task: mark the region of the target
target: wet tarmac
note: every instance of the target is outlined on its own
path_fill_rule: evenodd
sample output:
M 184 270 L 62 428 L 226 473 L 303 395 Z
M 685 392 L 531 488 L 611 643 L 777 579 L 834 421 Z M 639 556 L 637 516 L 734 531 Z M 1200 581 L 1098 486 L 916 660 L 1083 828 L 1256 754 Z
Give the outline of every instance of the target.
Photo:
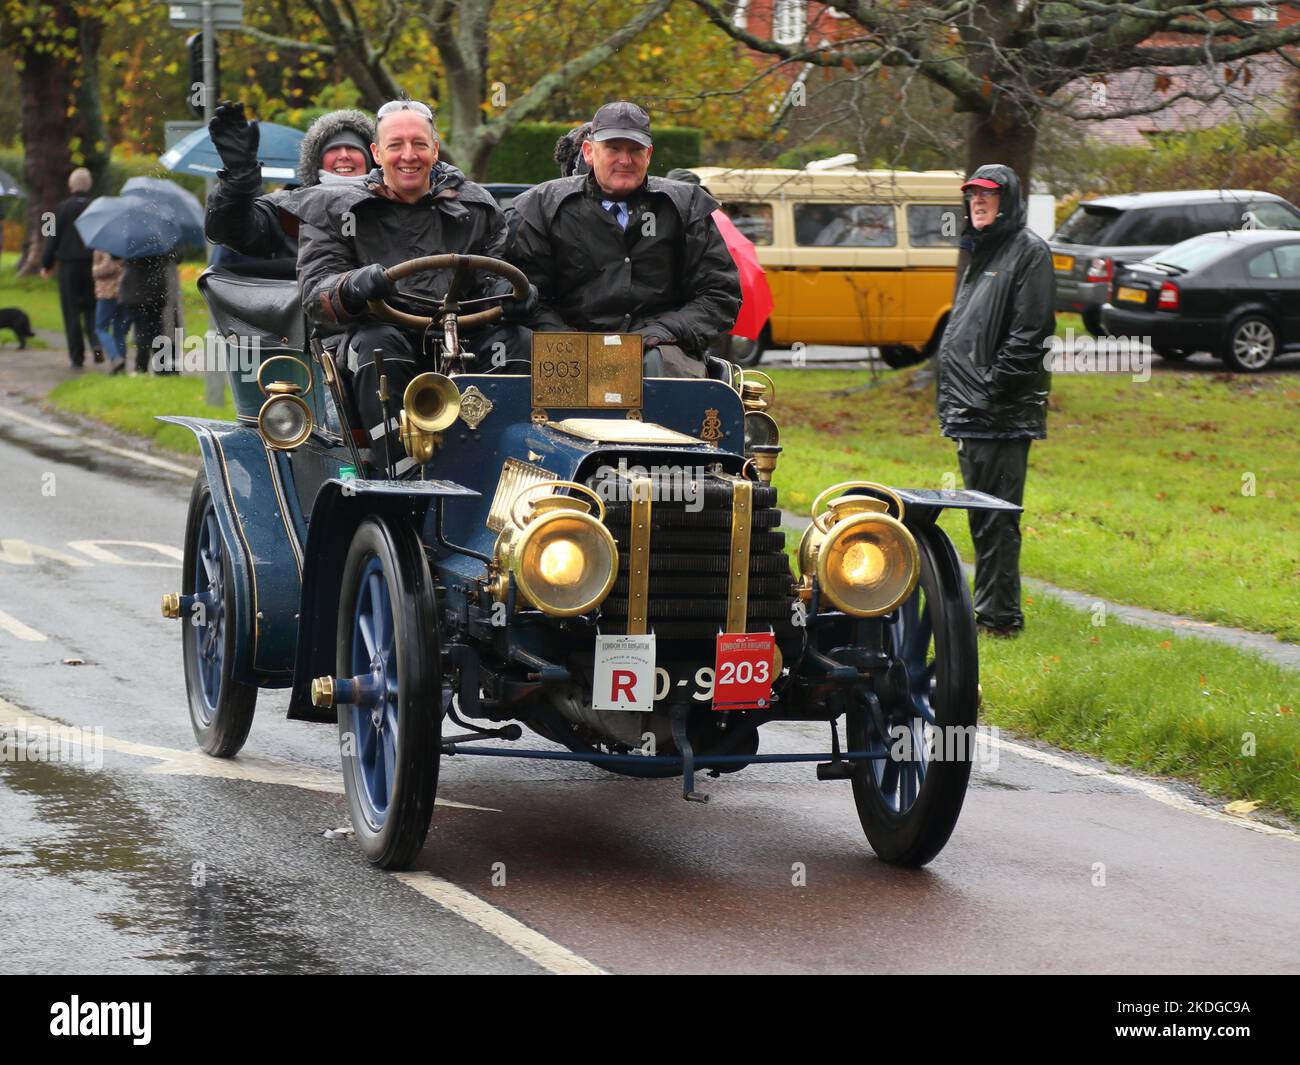
M 618 779 L 585 765 L 445 758 L 433 828 L 411 879 L 370 870 L 346 833 L 334 729 L 285 721 L 283 693 L 263 693 L 245 755 L 220 764 L 196 753 L 187 716 L 177 629 L 158 615 L 159 596 L 177 585 L 180 568 L 156 547 L 179 547 L 189 486 L 181 476 L 78 455 L 83 442 L 0 420 L 0 610 L 41 638 L 22 637 L 0 626 L 0 742 L 63 722 L 99 736 L 98 758 L 0 762 L 0 972 L 813 972 L 1300 972 L 1300 916 L 1291 900 L 1300 871 L 1300 837 L 1252 830 L 1197 805 L 1194 793 L 1138 780 L 1044 750 L 1004 742 L 978 770 L 953 840 L 926 871 L 901 871 L 878 862 L 864 841 L 847 782 L 818 783 L 807 765 L 766 765 L 701 783 L 713 802 L 685 804 L 677 782 Z M 826 741 L 815 727 L 786 725 L 765 733 L 764 751 L 807 750 Z M 118 541 L 108 561 L 75 545 L 85 540 Z

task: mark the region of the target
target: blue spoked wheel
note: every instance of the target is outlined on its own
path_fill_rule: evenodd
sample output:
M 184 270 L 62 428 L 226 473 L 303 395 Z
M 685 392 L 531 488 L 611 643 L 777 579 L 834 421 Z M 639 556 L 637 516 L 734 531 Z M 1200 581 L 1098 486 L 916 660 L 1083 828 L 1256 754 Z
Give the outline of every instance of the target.
M 220 531 L 206 474 L 200 471 L 192 491 L 185 538 L 182 593 L 193 596 L 195 606 L 189 616 L 183 619 L 183 657 L 191 722 L 198 743 L 205 752 L 216 757 L 231 757 L 239 751 L 248 737 L 255 709 L 258 688 L 240 682 L 231 677 L 235 654 L 235 572 Z
M 413 529 L 404 520 L 375 517 L 364 521 L 353 537 L 342 577 L 336 649 L 340 739 L 345 790 L 356 838 L 370 863 L 385 869 L 409 866 L 423 846 L 435 802 L 441 727 L 441 686 L 438 638 L 432 582 L 423 549 Z
M 974 751 L 979 692 L 977 641 L 968 587 L 952 544 L 940 528 L 929 523 L 912 526 L 920 554 L 920 575 L 915 593 L 897 610 L 886 631 L 886 644 L 896 663 L 877 687 L 878 705 L 873 707 L 863 692 L 848 716 L 849 743 L 857 750 L 859 743 L 889 750 L 892 757 L 857 764 L 853 777 L 854 800 L 869 843 L 880 858 L 895 865 L 920 866 L 931 860 L 946 844 L 958 819 L 967 788 Z

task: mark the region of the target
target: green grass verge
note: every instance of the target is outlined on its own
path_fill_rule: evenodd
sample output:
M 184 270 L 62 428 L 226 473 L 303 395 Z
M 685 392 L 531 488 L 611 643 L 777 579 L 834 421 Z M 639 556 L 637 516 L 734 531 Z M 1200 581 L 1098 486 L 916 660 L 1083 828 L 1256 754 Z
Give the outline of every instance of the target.
M 1046 439 L 1032 446 L 1023 520 L 1022 572 L 1109 599 L 1300 640 L 1300 437 L 1293 426 L 1300 384 L 1288 376 L 1248 377 L 1163 370 L 1144 384 L 1119 375 L 1055 375 Z M 783 507 L 803 515 L 820 489 L 852 477 L 911 487 L 961 487 L 954 443 L 939 436 L 932 384 L 911 388 L 916 371 L 889 374 L 873 384 L 864 372 L 773 370 L 784 452 L 775 477 Z M 944 523 L 965 559 L 972 558 L 968 531 L 959 517 Z
M 87 416 L 129 433 L 147 438 L 160 447 L 187 454 L 198 454 L 198 448 L 192 433 L 183 427 L 157 421 L 155 415 L 167 414 L 234 421 L 237 415 L 227 388 L 225 404 L 219 408 L 210 407 L 203 401 L 204 381 L 200 376 L 120 376 L 88 375 L 63 381 L 49 393 L 46 401 L 67 411 Z
M 1184 779 L 1228 800 L 1256 800 L 1293 820 L 1300 817 L 1300 676 L 1245 652 L 1193 637 L 1179 637 L 1114 621 L 1095 628 L 1091 615 L 1044 596 L 1028 596 L 1025 633 L 1016 640 L 980 639 L 983 722 L 1141 771 Z

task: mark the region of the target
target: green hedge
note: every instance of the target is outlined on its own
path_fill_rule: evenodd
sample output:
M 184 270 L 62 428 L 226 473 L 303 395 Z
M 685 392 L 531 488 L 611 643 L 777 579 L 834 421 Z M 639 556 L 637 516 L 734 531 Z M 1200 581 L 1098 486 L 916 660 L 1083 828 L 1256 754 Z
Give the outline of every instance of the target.
M 510 132 L 494 152 L 489 162 L 487 180 L 493 182 L 537 183 L 560 176 L 554 160 L 554 147 L 558 138 L 575 127 L 578 123 L 548 123 L 521 123 Z M 702 130 L 688 127 L 668 127 L 654 130 L 655 144 L 650 173 L 661 176 L 671 169 L 700 165 Z

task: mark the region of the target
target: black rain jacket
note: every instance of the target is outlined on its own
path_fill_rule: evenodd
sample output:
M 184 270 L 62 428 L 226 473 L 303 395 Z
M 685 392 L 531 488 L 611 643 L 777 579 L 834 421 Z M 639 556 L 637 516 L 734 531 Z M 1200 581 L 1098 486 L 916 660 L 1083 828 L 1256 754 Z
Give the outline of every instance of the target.
M 675 343 L 693 355 L 702 356 L 712 339 L 731 330 L 742 302 L 738 270 L 711 215 L 718 203 L 699 186 L 652 177 L 628 198 L 629 220 L 625 232 L 601 202 L 605 197 L 591 174 L 547 181 L 525 192 L 513 202 L 519 219 L 510 258 L 539 290 L 540 304 L 530 324 L 535 330 L 639 333 Z
M 74 222 L 94 199 L 90 194 L 75 193 L 56 205 L 53 232 L 47 239 L 43 249 L 41 263 L 42 269 L 53 269 L 57 261 L 82 261 L 89 262 L 92 258 L 92 251 L 85 246 Z
M 970 250 L 970 261 L 959 288 L 938 351 L 937 409 L 943 435 L 954 438 L 1041 439 L 1046 437 L 1046 410 L 1050 383 L 1048 339 L 1054 334 L 1055 278 L 1048 243 L 1027 228 L 1025 206 L 1018 177 L 1006 166 L 994 164 L 980 167 L 971 177 L 987 177 L 1002 185 L 999 216 L 983 231 L 974 230 L 968 215 L 962 245 Z
M 319 338 L 347 332 L 360 321 L 374 320 L 367 310 L 355 316 L 344 307 L 339 290 L 348 273 L 375 262 L 389 267 L 417 257 L 453 253 L 505 258 L 507 235 L 503 213 L 491 194 L 450 165 L 439 161 L 433 167 L 429 192 L 412 205 L 386 195 L 382 169 L 375 168 L 361 184 L 322 184 L 299 190 L 283 206 L 299 219 L 298 276 L 304 311 Z M 453 271 L 441 270 L 431 273 L 419 273 L 398 283 L 398 294 L 392 302 L 415 313 L 428 315 L 428 309 L 401 301 L 402 292 L 440 300 L 445 296 Z M 503 278 L 479 272 L 460 290 L 459 299 L 509 293 L 512 285 Z
M 240 174 L 222 168 L 206 206 L 205 235 L 211 243 L 223 245 L 241 254 L 256 258 L 295 258 L 297 251 L 297 219 L 285 208 L 297 189 L 284 189 L 263 195 L 261 169 L 257 167 Z M 356 134 L 368 145 L 375 139 L 374 122 L 360 110 L 340 110 L 321 116 L 308 129 L 301 144 L 296 182 L 303 187 L 317 186 L 325 145 L 340 131 L 347 130 Z

